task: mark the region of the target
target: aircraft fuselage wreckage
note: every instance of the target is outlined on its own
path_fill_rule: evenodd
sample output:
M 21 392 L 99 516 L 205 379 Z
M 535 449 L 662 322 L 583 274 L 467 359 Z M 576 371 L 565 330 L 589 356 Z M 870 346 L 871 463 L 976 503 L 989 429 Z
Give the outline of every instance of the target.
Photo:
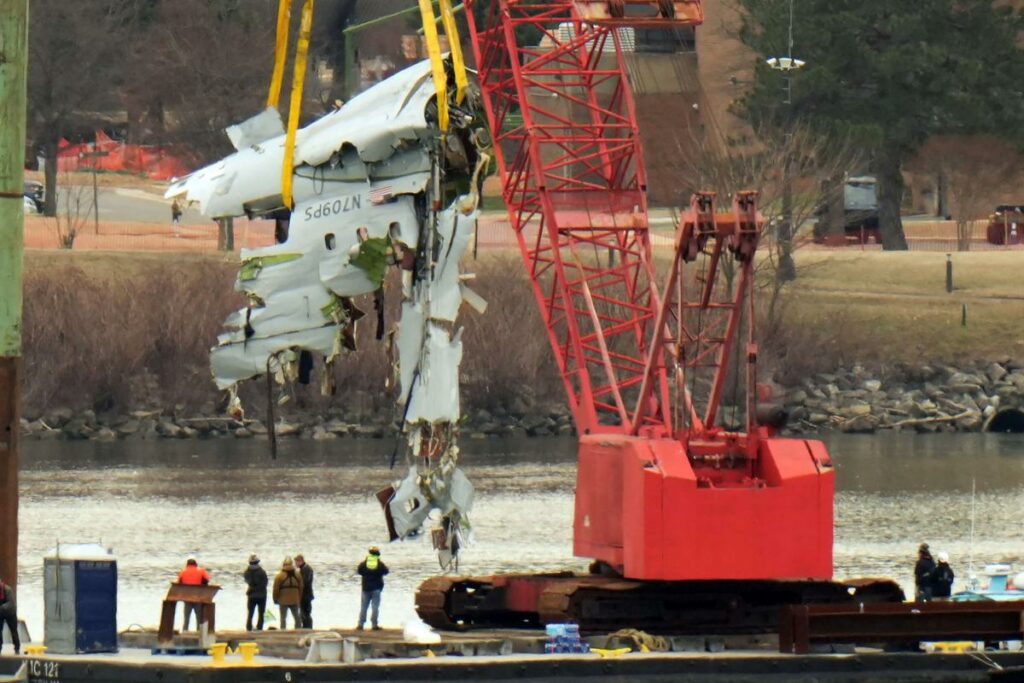
M 276 220 L 276 245 L 243 251 L 236 289 L 246 295 L 248 305 L 229 316 L 210 356 L 216 386 L 230 392 L 232 409 L 239 412 L 238 383 L 268 374 L 282 385 L 306 375 L 316 355 L 325 361 L 324 392 L 333 393 L 332 365 L 355 348 L 354 326 L 362 314 L 355 298 L 371 294 L 383 305 L 382 290 L 389 267 L 401 269 L 402 310 L 394 337 L 398 351 L 399 405 L 407 438 L 407 475 L 384 495 L 392 536 L 399 539 L 419 532 L 436 509 L 433 538 L 444 566 L 454 561 L 473 499 L 473 487 L 458 466 L 459 372 L 462 349 L 456 318 L 464 300 L 482 311 L 486 303 L 467 287 L 459 263 L 475 232 L 480 186 L 490 160 L 490 137 L 473 89 L 437 87 L 436 62 L 423 61 L 374 86 L 294 134 L 290 188 L 284 189 L 282 166 L 287 168 L 288 136 L 275 107 L 227 130 L 237 152 L 172 184 L 166 195 L 198 203 L 203 214 L 215 219 L 244 216 Z M 453 77 L 452 59 L 443 61 L 445 77 Z M 438 92 L 447 106 L 440 113 Z

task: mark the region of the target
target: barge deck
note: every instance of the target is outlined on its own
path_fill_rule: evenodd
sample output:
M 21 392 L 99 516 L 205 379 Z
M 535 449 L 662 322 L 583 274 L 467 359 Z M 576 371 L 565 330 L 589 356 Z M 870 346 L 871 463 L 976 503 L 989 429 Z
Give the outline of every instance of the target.
M 849 647 L 845 653 L 794 655 L 777 653 L 777 639 L 678 638 L 671 641 L 672 653 L 632 653 L 619 656 L 538 654 L 545 637 L 538 631 L 501 631 L 442 634 L 442 644 L 428 646 L 405 643 L 400 632 L 304 631 L 226 632 L 217 634 L 218 643 L 257 642 L 261 651 L 250 665 L 244 665 L 236 654 L 217 665 L 209 655 L 153 654 L 155 630 L 122 633 L 122 651 L 108 654 L 0 656 L 0 682 L 45 683 L 335 683 L 351 681 L 459 681 L 463 683 L 503 680 L 549 682 L 570 680 L 707 683 L 720 682 L 808 681 L 835 683 L 870 681 L 909 683 L 1024 681 L 1024 652 L 961 653 L 957 654 L 891 653 Z M 304 662 L 309 638 L 334 632 L 345 640 L 347 662 Z M 194 637 L 178 637 L 173 645 L 179 652 L 199 647 Z

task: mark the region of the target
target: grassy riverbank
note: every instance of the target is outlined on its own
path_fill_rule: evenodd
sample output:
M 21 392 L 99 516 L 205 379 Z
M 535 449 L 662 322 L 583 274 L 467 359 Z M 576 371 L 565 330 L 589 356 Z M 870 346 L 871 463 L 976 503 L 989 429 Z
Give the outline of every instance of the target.
M 176 408 L 178 412 L 211 411 L 220 396 L 212 384 L 208 368 L 208 352 L 229 313 L 244 303 L 233 287 L 238 261 L 215 255 L 29 251 L 26 256 L 23 339 L 25 378 L 23 391 L 25 415 L 30 418 L 60 406 L 122 412 L 140 408 Z M 462 373 L 465 403 L 476 408 L 511 407 L 514 402 L 531 409 L 542 397 L 547 401 L 561 399 L 561 385 L 517 256 L 509 255 L 482 260 L 475 269 L 480 279 L 472 286 L 492 304 L 484 317 L 467 308 L 463 315 L 465 352 Z M 315 410 L 328 404 L 355 414 L 383 414 L 394 402 L 384 384 L 392 375 L 385 342 L 377 341 L 372 301 L 356 302 L 368 314 L 358 326 L 358 350 L 336 365 L 337 397 L 322 400 L 316 383 L 297 388 L 295 398 L 285 410 Z M 249 406 L 263 402 L 263 384 L 244 387 L 243 398 Z M 393 286 L 389 292 L 389 311 L 395 310 L 397 291 Z
M 787 334 L 823 335 L 820 362 L 833 367 L 840 362 L 878 364 L 932 360 L 956 361 L 1024 357 L 1024 252 L 971 252 L 954 254 L 954 293 L 945 293 L 945 254 L 926 252 L 883 253 L 879 252 L 805 250 L 799 254 L 800 277 L 786 293 Z M 962 323 L 966 306 L 966 326 Z
M 217 397 L 207 370 L 207 353 L 228 313 L 242 304 L 232 286 L 237 263 L 218 255 L 53 252 L 31 251 L 26 256 L 24 344 L 25 368 L 25 411 L 28 417 L 59 406 L 124 411 L 140 407 L 212 408 Z M 800 278 L 782 292 L 775 322 L 762 320 L 762 367 L 785 380 L 855 362 L 882 366 L 900 362 L 1024 357 L 1024 254 L 1018 252 L 954 254 L 956 292 L 945 293 L 945 255 L 929 253 L 830 252 L 806 250 L 799 253 Z M 465 349 L 462 376 L 466 407 L 492 410 L 562 401 L 562 391 L 543 329 L 517 255 L 488 255 L 468 267 L 479 275 L 473 287 L 492 304 L 484 317 L 467 309 L 463 317 Z M 375 324 L 369 315 L 360 326 L 359 352 L 337 366 L 339 394 L 329 402 L 341 408 L 374 411 L 392 404 L 383 383 L 390 374 L 384 345 L 374 339 Z M 300 391 L 293 406 L 311 410 L 322 403 L 313 387 Z M 967 305 L 967 327 L 961 325 L 962 305 Z M 260 396 L 260 388 L 249 388 L 251 400 Z

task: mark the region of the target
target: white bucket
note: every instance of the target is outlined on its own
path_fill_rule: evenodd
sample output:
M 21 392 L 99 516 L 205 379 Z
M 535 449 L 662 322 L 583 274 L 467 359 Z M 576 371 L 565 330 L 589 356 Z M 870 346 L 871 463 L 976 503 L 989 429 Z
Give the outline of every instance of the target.
M 311 637 L 306 659 L 307 662 L 337 662 L 341 660 L 342 656 L 343 637 L 336 633 L 327 633 L 323 634 L 318 634 Z

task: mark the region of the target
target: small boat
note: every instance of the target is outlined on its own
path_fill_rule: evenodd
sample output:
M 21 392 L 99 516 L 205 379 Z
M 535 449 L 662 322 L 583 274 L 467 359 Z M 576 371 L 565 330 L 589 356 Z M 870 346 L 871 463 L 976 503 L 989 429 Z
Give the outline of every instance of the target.
M 1024 571 L 1014 575 L 1012 565 L 1003 563 L 985 565 L 980 578 L 972 572 L 968 579 L 968 588 L 951 596 L 952 601 L 966 602 L 977 601 L 1024 601 Z M 991 680 L 1024 682 L 1024 667 L 1013 667 L 1013 670 L 993 671 Z M 990 648 L 1015 652 L 1024 649 L 1020 639 L 987 644 Z M 978 649 L 984 649 L 984 644 L 979 642 Z M 999 677 L 994 677 L 998 673 Z
M 986 565 L 983 570 L 981 579 L 972 573 L 968 580 L 968 588 L 953 595 L 950 599 L 954 601 L 1017 601 L 1024 600 L 1024 571 L 1014 575 L 1012 565 L 1000 563 Z

